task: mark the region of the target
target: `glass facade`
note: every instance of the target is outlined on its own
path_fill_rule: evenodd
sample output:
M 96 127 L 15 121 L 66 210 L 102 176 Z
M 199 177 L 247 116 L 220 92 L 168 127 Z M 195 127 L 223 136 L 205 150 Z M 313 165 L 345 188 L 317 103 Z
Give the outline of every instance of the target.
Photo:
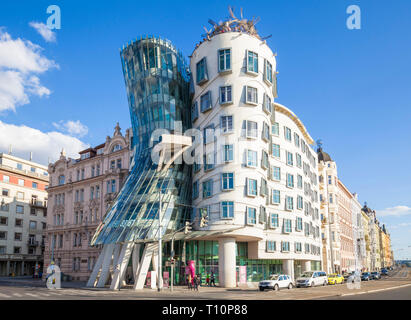
M 162 202 L 162 234 L 169 233 L 182 226 L 190 215 L 190 208 L 182 205 L 189 205 L 191 200 L 191 167 L 186 164 L 174 164 L 166 171 L 157 172 L 157 164 L 152 161 L 151 152 L 154 145 L 159 141 L 152 138 L 152 133 L 157 129 L 167 129 L 164 133 L 181 134 L 191 126 L 190 111 L 189 86 L 190 77 L 187 66 L 182 54 L 168 40 L 152 37 L 146 37 L 131 43 L 123 48 L 120 53 L 128 100 L 133 133 L 133 160 L 128 177 L 102 222 L 97 229 L 92 241 L 92 245 L 135 241 L 143 239 L 147 240 L 158 238 L 158 214 L 160 195 Z

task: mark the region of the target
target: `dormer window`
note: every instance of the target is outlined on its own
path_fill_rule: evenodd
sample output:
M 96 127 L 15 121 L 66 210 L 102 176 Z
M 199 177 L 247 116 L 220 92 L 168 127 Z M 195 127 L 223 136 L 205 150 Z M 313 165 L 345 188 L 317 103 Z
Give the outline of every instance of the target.
M 87 159 L 90 158 L 90 152 L 86 152 L 88 153 L 81 154 L 81 160 Z
M 118 151 L 122 149 L 122 146 L 120 144 L 116 144 L 112 149 L 112 152 L 114 152 Z

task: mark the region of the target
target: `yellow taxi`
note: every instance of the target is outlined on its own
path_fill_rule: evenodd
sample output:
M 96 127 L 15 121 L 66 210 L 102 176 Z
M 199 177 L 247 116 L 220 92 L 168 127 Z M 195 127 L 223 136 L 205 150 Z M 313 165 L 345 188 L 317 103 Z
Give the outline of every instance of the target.
M 338 274 L 329 274 L 328 277 L 328 284 L 340 284 L 344 283 L 344 277 L 342 275 Z

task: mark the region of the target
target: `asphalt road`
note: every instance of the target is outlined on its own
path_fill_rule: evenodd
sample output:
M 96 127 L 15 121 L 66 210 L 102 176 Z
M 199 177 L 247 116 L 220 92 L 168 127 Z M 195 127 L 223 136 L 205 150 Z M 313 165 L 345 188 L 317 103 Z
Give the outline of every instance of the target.
M 186 287 L 175 287 L 174 293 L 166 289 L 159 293 L 155 290 L 147 289 L 135 291 L 129 288 L 118 291 L 112 291 L 107 288 L 85 288 L 83 283 L 63 283 L 63 288 L 58 290 L 50 290 L 46 288 L 44 282 L 34 279 L 22 279 L 0 278 L 0 300 L 209 300 L 213 299 L 222 300 L 311 300 L 316 299 L 321 300 L 376 299 L 402 299 L 411 300 L 411 268 L 395 270 L 381 280 L 362 282 L 359 288 L 351 288 L 344 284 L 305 288 L 284 289 L 279 291 L 269 291 L 261 292 L 254 288 L 236 288 L 232 289 L 200 287 L 198 292 L 189 291 Z M 374 293 L 375 290 L 383 290 Z

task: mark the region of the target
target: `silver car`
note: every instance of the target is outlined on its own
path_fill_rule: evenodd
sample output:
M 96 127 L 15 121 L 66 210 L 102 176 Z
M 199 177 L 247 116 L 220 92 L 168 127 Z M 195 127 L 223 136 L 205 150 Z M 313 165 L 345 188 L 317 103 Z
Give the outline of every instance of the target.
M 268 280 L 264 280 L 259 282 L 259 289 L 260 291 L 264 291 L 266 289 L 274 290 L 278 291 L 281 288 L 286 288 L 291 289 L 293 286 L 293 282 L 290 276 L 281 274 L 279 275 L 271 275 L 269 279 Z

